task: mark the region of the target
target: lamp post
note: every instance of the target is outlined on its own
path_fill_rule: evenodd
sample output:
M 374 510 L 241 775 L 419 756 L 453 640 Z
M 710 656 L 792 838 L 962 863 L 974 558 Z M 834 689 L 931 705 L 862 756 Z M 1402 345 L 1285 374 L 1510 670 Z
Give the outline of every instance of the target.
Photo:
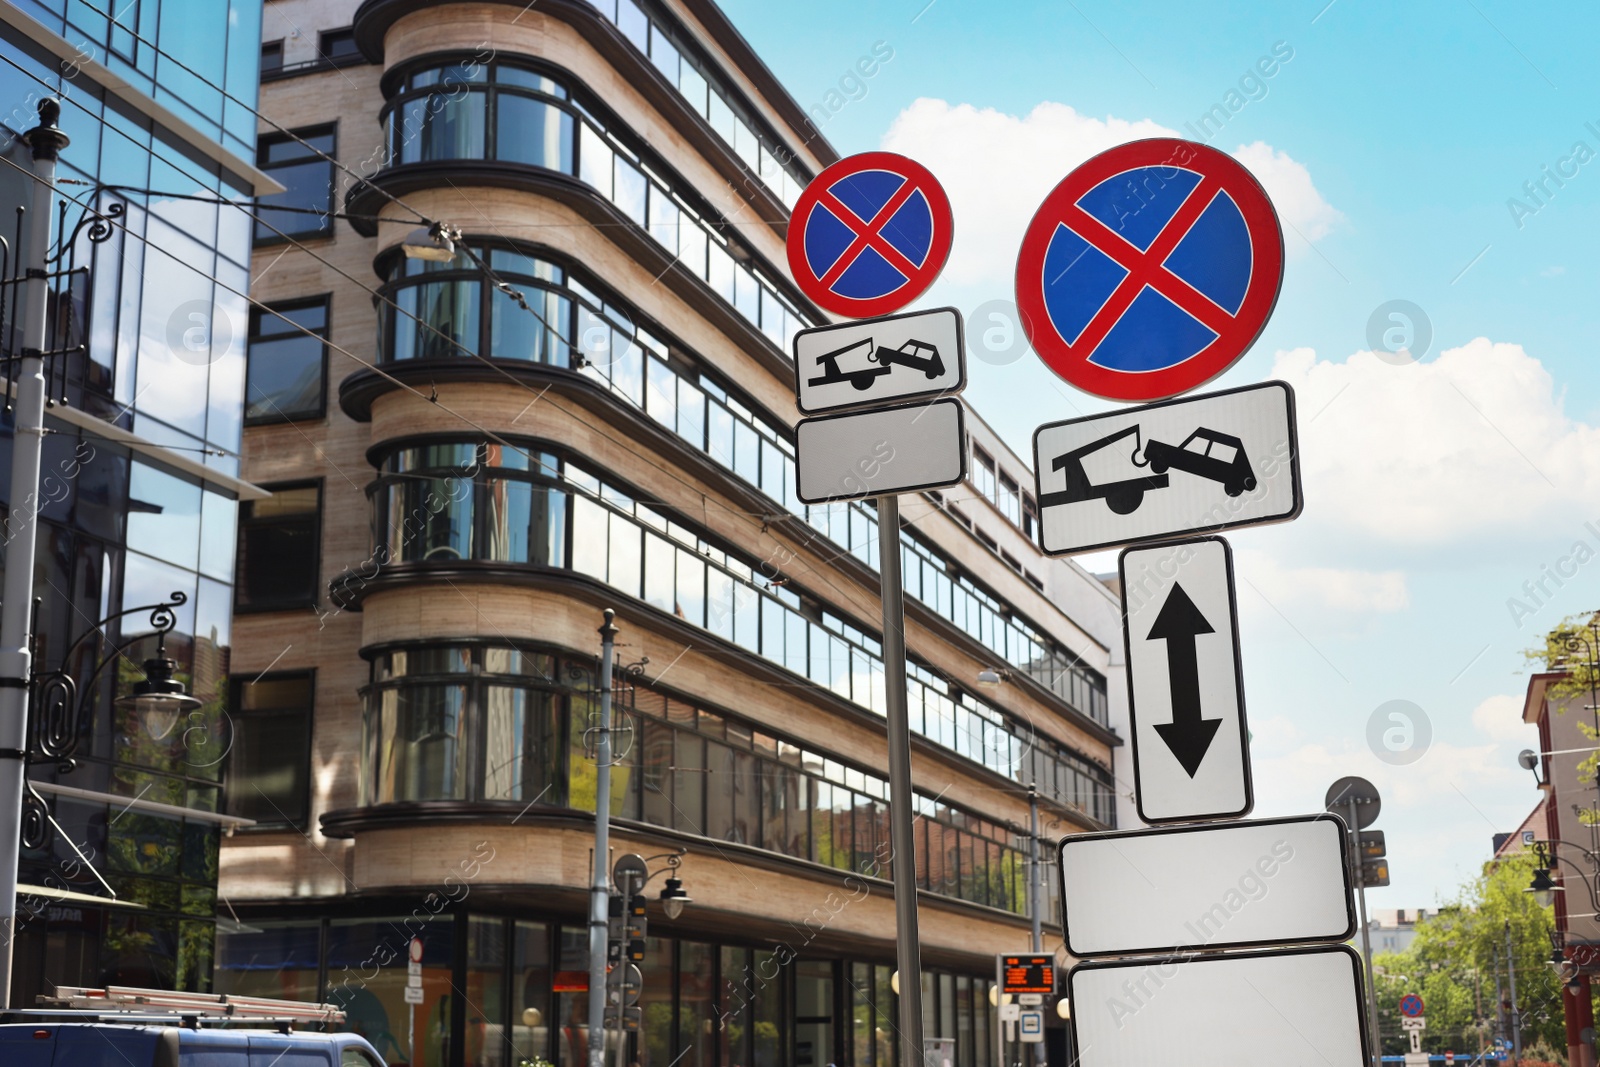
M 1505 923 L 1505 930 L 1507 961 L 1508 985 L 1510 1000 L 1510 1022 L 1513 1052 L 1513 1066 L 1521 1062 L 1521 1015 L 1517 1003 L 1517 999 L 1513 947 L 1509 918 Z
M 596 808 L 593 876 L 589 925 L 589 954 L 588 1051 L 589 1067 L 604 1067 L 604 1016 L 609 924 L 610 882 L 608 875 L 609 843 L 611 746 L 612 678 L 614 643 L 618 629 L 614 624 L 615 610 L 604 609 L 604 622 L 599 631 L 602 638 L 602 654 L 600 668 L 600 705 L 596 749 Z

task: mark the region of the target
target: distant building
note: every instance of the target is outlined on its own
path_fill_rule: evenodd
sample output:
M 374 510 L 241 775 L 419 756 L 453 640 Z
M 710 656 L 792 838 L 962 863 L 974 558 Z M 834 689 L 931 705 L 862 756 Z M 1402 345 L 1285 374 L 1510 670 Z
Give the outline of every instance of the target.
M 1368 920 L 1368 930 L 1374 955 L 1385 953 L 1404 953 L 1415 939 L 1419 924 L 1438 915 L 1438 909 L 1375 909 Z

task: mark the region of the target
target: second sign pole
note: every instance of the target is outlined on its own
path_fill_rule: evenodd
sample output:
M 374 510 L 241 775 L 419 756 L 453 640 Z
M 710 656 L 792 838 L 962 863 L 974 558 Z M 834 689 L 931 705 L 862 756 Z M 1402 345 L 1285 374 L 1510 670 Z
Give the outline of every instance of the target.
M 915 857 L 913 839 L 914 805 L 910 764 L 910 746 L 898 497 L 891 493 L 877 498 L 883 637 L 882 648 L 885 673 L 892 861 L 897 940 L 897 967 L 899 974 L 899 1027 L 902 1067 L 923 1067 L 922 996 Z

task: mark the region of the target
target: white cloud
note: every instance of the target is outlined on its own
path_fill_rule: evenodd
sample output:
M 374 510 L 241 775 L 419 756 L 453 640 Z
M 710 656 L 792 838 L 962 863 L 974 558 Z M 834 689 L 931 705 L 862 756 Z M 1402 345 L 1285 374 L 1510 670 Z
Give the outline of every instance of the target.
M 1600 499 L 1600 429 L 1568 418 L 1548 370 L 1519 346 L 1477 338 L 1430 361 L 1397 366 L 1361 351 L 1341 363 L 1319 360 L 1309 348 L 1277 353 L 1273 373 L 1296 388 L 1308 516 L 1314 513 L 1319 528 L 1350 544 L 1446 547 L 1498 538 L 1540 536 L 1570 528 L 1573 537 L 1586 536 L 1581 524 L 1585 503 Z
M 1180 134 L 1148 119 L 1092 118 L 1063 103 L 1041 102 L 1025 116 L 921 97 L 897 115 L 880 146 L 920 161 L 936 175 L 950 197 L 955 219 L 955 244 L 944 276 L 956 284 L 983 284 L 1010 293 L 1016 255 L 1027 223 L 1048 192 L 1076 166 L 1118 143 Z M 1319 240 L 1341 217 L 1316 190 L 1306 167 L 1260 141 L 1240 148 L 1236 155 L 1266 187 L 1281 217 L 1310 240 Z M 1288 229 L 1287 247 L 1292 251 L 1306 246 Z
M 1497 694 L 1484 699 L 1471 713 L 1472 725 L 1483 735 L 1496 742 L 1537 742 L 1537 735 L 1533 725 L 1523 722 L 1522 715 L 1524 700 L 1519 695 Z
M 1240 574 L 1251 582 L 1269 602 L 1280 608 L 1302 605 L 1319 609 L 1355 613 L 1394 613 L 1408 608 L 1410 601 L 1404 573 L 1395 569 L 1380 572 L 1322 567 L 1289 567 L 1261 551 L 1240 551 L 1235 554 Z
M 1326 236 L 1343 217 L 1317 191 L 1305 166 L 1263 142 L 1257 141 L 1240 147 L 1232 154 L 1250 170 L 1265 188 L 1281 219 L 1287 224 L 1286 243 L 1291 252 Z

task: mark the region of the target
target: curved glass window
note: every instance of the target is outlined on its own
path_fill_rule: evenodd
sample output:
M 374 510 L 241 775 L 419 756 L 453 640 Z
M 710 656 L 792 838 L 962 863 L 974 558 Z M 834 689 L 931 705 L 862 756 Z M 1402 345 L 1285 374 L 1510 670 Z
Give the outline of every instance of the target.
M 368 765 L 362 784 L 363 805 L 410 801 L 504 801 L 594 811 L 594 757 L 584 741 L 598 711 L 593 663 L 510 647 L 473 644 L 394 649 L 376 655 L 366 696 L 365 739 Z M 632 677 L 616 690 L 615 725 L 619 756 L 613 770 L 613 815 L 887 879 L 892 876 L 886 779 L 767 732 L 758 723 L 682 701 Z M 918 885 L 933 892 L 1021 914 L 1026 912 L 1026 858 L 1008 827 L 921 793 L 916 796 Z M 1053 868 L 1047 867 L 1048 908 L 1056 897 Z M 1109 778 L 1102 773 L 1093 788 L 1109 796 Z
M 558 265 L 518 250 L 484 245 L 477 251 L 506 282 L 521 292 L 538 314 L 530 314 L 492 285 L 464 254 L 448 264 L 401 258 L 394 263 L 387 290 L 404 313 L 385 307 L 383 358 L 398 360 L 483 354 L 568 367 L 574 364 L 687 443 L 777 502 L 872 569 L 878 568 L 876 511 L 861 502 L 806 506 L 795 496 L 795 459 L 788 432 L 710 379 L 668 358 L 668 345 L 635 323 L 631 309 L 601 294 Z M 1073 707 L 1102 726 L 1108 722 L 1104 679 L 1052 638 L 1004 608 L 999 599 L 964 576 L 950 559 L 907 529 L 901 533 L 905 590 Z
M 726 84 L 714 65 L 702 58 L 697 47 L 684 41 L 677 29 L 648 14 L 630 0 L 590 0 L 644 54 L 695 111 L 711 126 L 781 202 L 792 208 L 809 179 L 787 163 L 792 154 L 750 118 L 738 95 Z
M 884 672 L 879 641 L 788 585 L 772 586 L 762 568 L 699 537 L 696 532 L 554 453 L 460 443 L 403 448 L 388 455 L 370 489 L 386 559 L 399 562 L 467 559 L 568 569 L 588 576 L 710 632 L 880 715 L 885 712 Z M 1108 791 L 1083 798 L 1077 780 L 1091 765 L 913 661 L 908 690 L 912 729 L 967 759 L 1021 782 L 1037 782 L 1044 793 L 1110 824 L 1115 815 Z M 424 709 L 388 708 L 394 732 L 409 728 L 441 746 L 425 763 L 393 772 L 420 775 L 419 782 L 441 782 L 459 770 L 463 745 L 448 726 L 453 697 Z
M 454 62 L 414 69 L 385 108 L 389 159 L 393 165 L 464 159 L 497 160 L 539 166 L 574 176 L 605 197 L 775 344 L 786 352 L 795 331 L 814 324 L 795 310 L 769 279 L 738 261 L 719 232 L 713 213 L 674 191 L 649 162 L 625 143 L 632 135 L 610 131 L 555 78 L 529 67 L 498 59 L 492 63 Z

